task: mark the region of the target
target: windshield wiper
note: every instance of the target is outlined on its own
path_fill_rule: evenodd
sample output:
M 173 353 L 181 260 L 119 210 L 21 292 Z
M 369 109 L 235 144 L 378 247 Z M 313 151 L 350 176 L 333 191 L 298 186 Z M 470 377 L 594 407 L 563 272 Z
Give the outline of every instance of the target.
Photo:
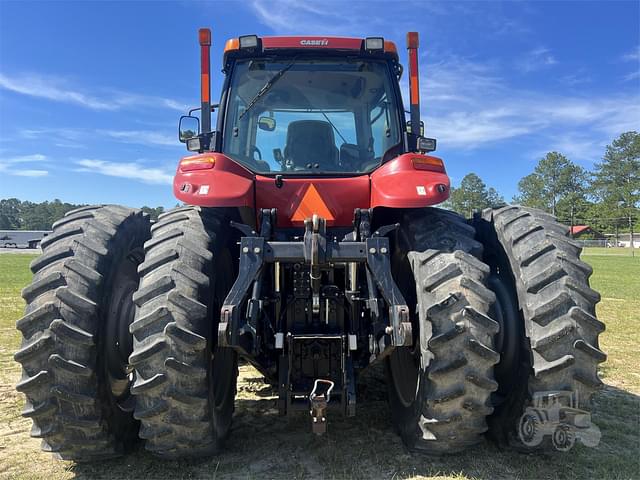
M 342 139 L 343 143 L 348 143 L 344 137 L 326 114 L 325 112 L 321 110 L 320 112 L 328 122 L 333 128 L 340 137 Z
M 264 84 L 258 92 L 251 100 L 248 104 L 245 110 L 239 115 L 238 120 L 242 118 L 258 101 L 261 97 L 265 95 L 273 86 L 295 63 L 297 59 L 295 59 L 279 71 Z

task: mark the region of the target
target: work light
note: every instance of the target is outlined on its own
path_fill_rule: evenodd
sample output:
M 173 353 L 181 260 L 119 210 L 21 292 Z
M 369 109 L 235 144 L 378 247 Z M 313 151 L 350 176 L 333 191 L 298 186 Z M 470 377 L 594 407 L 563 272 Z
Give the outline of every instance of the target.
M 369 37 L 365 39 L 365 50 L 370 51 L 383 51 L 384 49 L 384 39 L 381 37 Z
M 430 152 L 436 150 L 436 139 L 423 137 L 418 137 L 417 140 L 417 150 L 425 152 Z
M 259 40 L 257 35 L 248 35 L 244 36 L 240 36 L 239 39 L 239 45 L 240 49 L 248 49 L 257 48 L 259 44 Z
M 186 144 L 188 152 L 189 151 L 198 151 L 201 149 L 201 145 L 200 138 L 196 137 L 192 138 L 187 139 Z

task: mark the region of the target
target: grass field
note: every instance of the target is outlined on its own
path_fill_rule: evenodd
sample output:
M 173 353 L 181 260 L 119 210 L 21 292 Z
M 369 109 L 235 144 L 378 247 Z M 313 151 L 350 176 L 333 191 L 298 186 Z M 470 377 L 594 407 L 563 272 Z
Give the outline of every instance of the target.
M 583 256 L 591 256 L 596 255 L 600 256 L 604 255 L 611 256 L 622 256 L 635 257 L 640 256 L 640 251 L 636 247 L 636 249 L 617 247 L 606 248 L 602 247 L 588 247 L 583 249 Z
M 583 258 L 595 268 L 591 285 L 602 293 L 602 301 L 598 306 L 598 316 L 608 327 L 601 337 L 601 348 L 610 355 L 600 371 L 606 387 L 596 395 L 593 416 L 603 435 L 599 446 L 592 450 L 579 445 L 569 452 L 539 455 L 502 451 L 489 442 L 460 455 L 438 459 L 408 454 L 391 428 L 384 388 L 378 377 L 372 376 L 359 390 L 358 417 L 350 419 L 331 418 L 329 434 L 319 438 L 310 434 L 308 417 L 304 415 L 291 419 L 278 417 L 274 394 L 253 369 L 242 368 L 233 430 L 225 452 L 218 457 L 200 461 L 161 461 L 141 451 L 118 460 L 107 461 L 88 466 L 54 460 L 50 455 L 39 452 L 39 440 L 29 438 L 30 421 L 20 416 L 23 400 L 13 388 L 20 376 L 19 366 L 11 358 L 21 339 L 14 325 L 24 309 L 19 290 L 30 281 L 29 263 L 33 255 L 0 254 L 0 478 L 45 478 L 52 480 L 74 478 L 399 478 L 484 478 L 488 479 L 517 478 L 551 479 L 560 478 L 640 478 L 640 286 L 640 258 L 599 252 L 606 249 L 588 249 Z

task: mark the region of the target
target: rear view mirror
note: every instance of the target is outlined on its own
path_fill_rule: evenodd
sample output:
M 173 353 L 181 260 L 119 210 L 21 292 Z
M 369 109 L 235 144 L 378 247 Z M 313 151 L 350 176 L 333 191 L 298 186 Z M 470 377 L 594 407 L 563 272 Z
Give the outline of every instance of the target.
M 275 130 L 276 126 L 276 122 L 274 118 L 270 117 L 260 117 L 258 120 L 258 126 L 261 130 L 268 131 L 270 132 Z
M 198 136 L 200 128 L 199 121 L 198 117 L 188 116 L 181 116 L 179 123 L 179 141 L 185 144 L 188 139 Z

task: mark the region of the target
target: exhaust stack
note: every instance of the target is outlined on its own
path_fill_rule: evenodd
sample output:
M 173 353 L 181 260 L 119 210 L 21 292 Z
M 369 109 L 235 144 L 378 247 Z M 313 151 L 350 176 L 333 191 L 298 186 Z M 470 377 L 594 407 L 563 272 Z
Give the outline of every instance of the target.
M 418 32 L 407 32 L 407 46 L 409 62 L 409 75 L 410 97 L 410 110 L 411 132 L 416 137 L 421 136 L 420 127 L 420 99 L 419 84 L 418 61 L 418 53 L 419 39 Z
M 201 125 L 202 133 L 207 133 L 211 132 L 211 113 L 210 90 L 210 57 L 211 35 L 211 30 L 208 28 L 201 28 L 199 31 L 199 41 L 201 48 Z

